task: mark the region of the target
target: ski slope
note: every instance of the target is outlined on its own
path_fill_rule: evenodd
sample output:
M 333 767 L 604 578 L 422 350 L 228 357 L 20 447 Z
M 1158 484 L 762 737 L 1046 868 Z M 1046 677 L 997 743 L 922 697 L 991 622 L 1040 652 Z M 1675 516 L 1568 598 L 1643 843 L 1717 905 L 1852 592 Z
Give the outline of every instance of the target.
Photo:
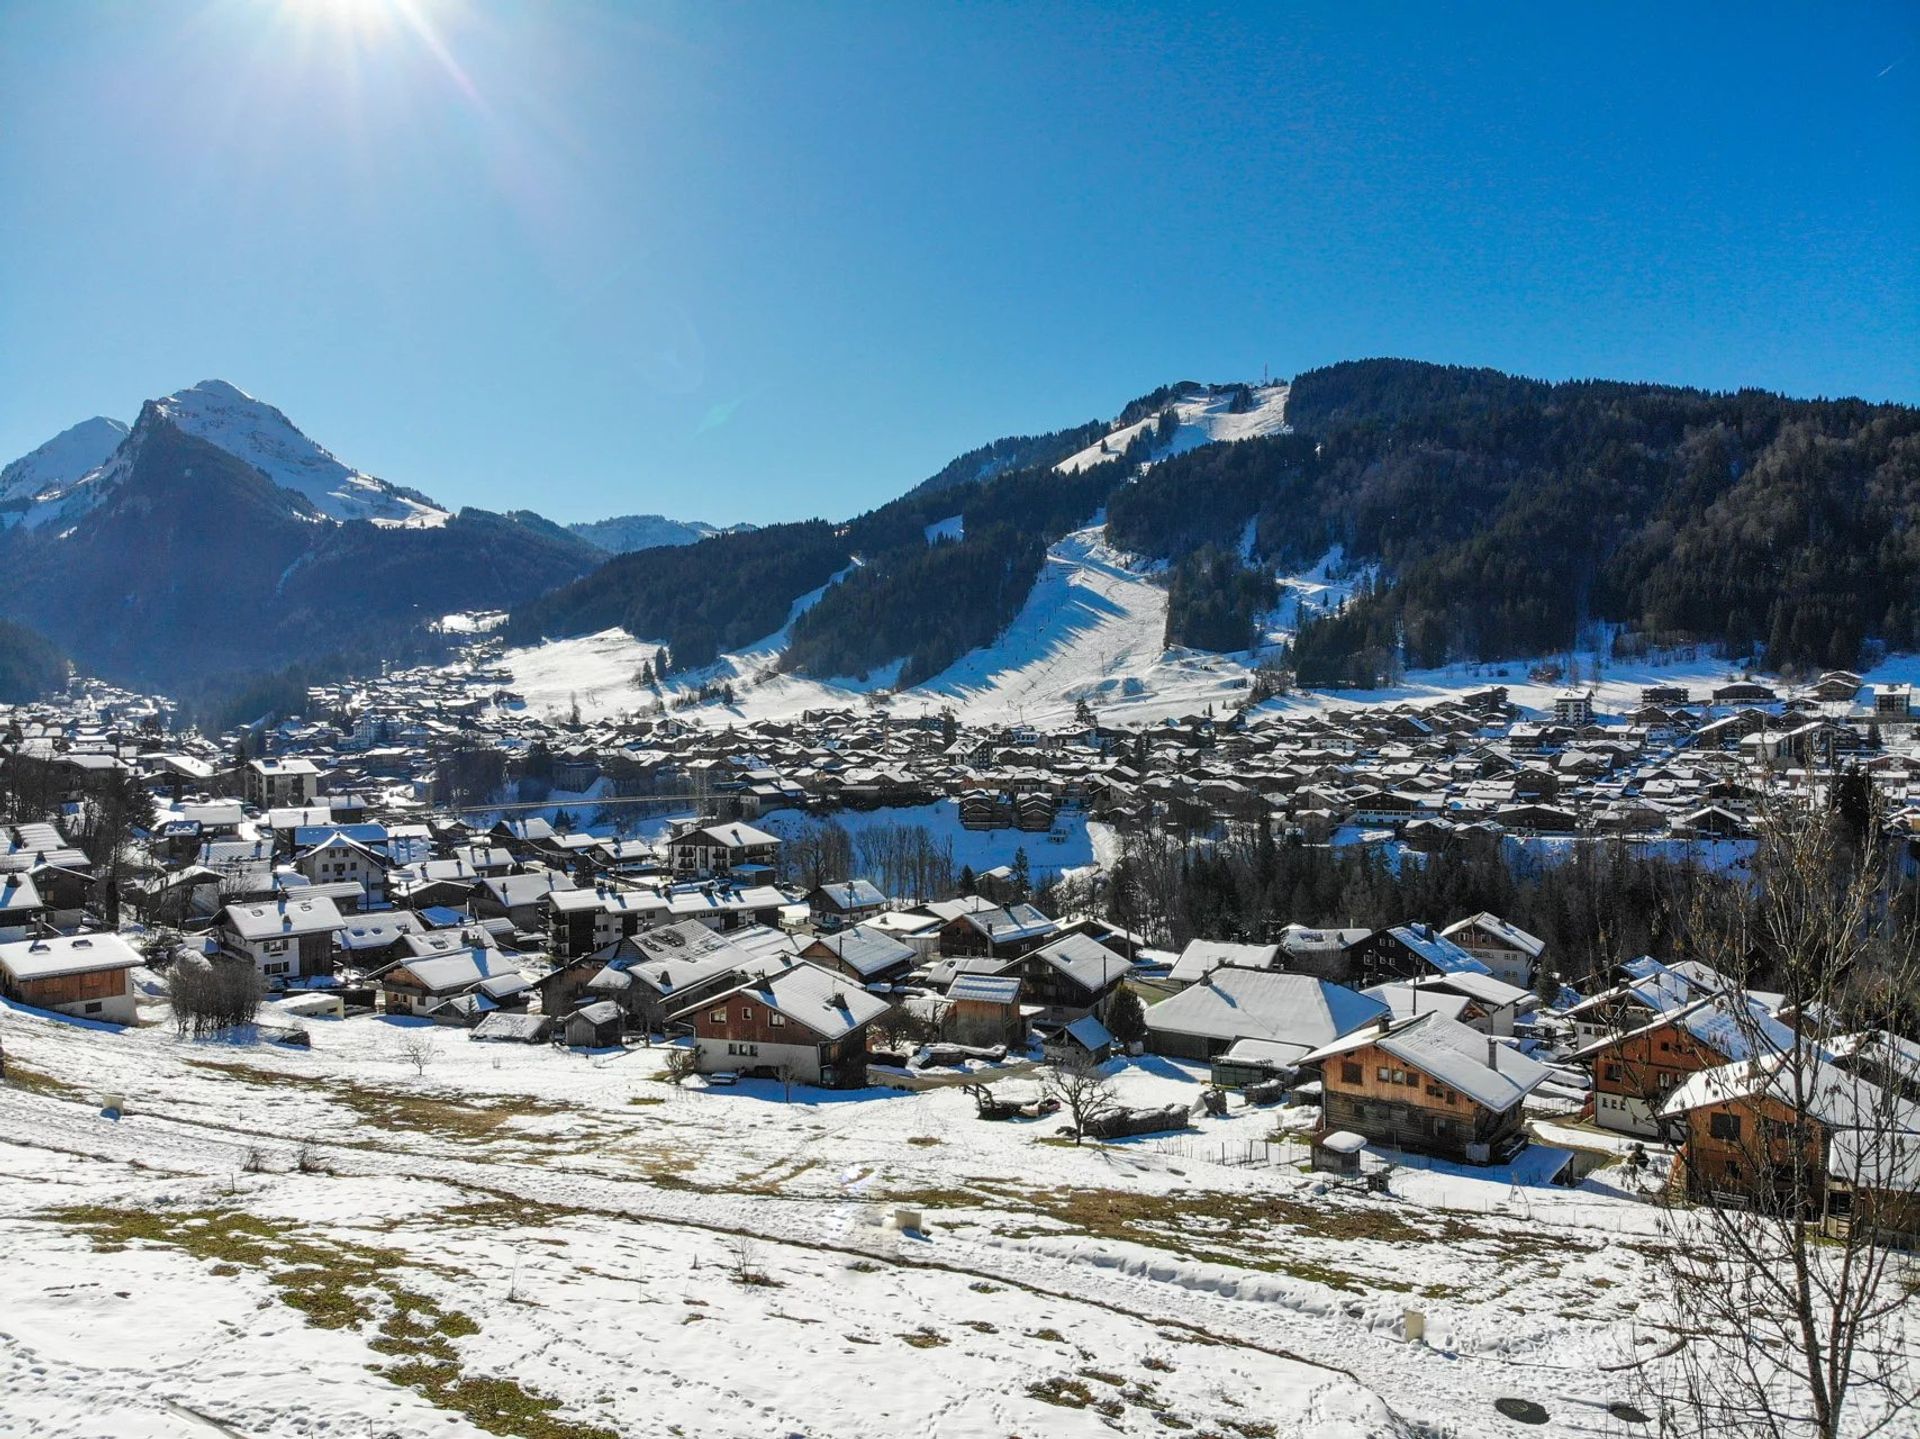
M 1159 461 L 1210 443 L 1238 441 L 1287 431 L 1286 404 L 1290 387 L 1282 382 L 1252 388 L 1253 406 L 1243 413 L 1232 413 L 1232 389 L 1175 401 L 1172 405 L 1178 424 L 1170 443 L 1155 446 L 1150 461 Z M 1158 425 L 1159 412 L 1143 420 L 1113 429 L 1107 436 L 1054 466 L 1061 473 L 1076 473 L 1106 461 L 1125 450 L 1134 439 Z
M 1009 627 L 992 646 L 974 650 L 936 677 L 893 695 L 893 703 L 911 712 L 951 707 L 970 724 L 1070 724 L 1082 700 L 1108 723 L 1141 724 L 1244 702 L 1259 652 L 1226 654 L 1164 646 L 1168 599 L 1162 568 L 1109 547 L 1099 519 L 1051 546 L 1034 587 Z M 502 658 L 529 707 L 543 714 L 567 715 L 577 703 L 584 718 L 595 719 L 640 712 L 659 697 L 634 683 L 641 665 L 660 645 L 611 630 L 514 650 Z M 667 688 L 668 698 L 707 683 L 732 683 L 737 703 L 676 712 L 695 722 L 725 724 L 744 719 L 791 719 L 806 709 L 850 707 L 892 686 L 901 668 L 898 662 L 862 677 L 818 680 L 777 672 L 792 622 L 824 593 L 824 587 L 798 599 L 785 627 L 767 638 L 700 670 L 677 675 Z M 1277 580 L 1277 606 L 1263 630 L 1268 647 L 1290 639 L 1300 605 L 1323 611 L 1343 605 L 1365 573 L 1350 574 L 1337 548 L 1303 573 Z

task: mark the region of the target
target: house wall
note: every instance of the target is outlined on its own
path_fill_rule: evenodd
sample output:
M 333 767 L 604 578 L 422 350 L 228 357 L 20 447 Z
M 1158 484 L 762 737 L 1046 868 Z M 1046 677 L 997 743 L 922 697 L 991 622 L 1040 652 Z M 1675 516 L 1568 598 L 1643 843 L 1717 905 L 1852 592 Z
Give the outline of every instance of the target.
M 1169 1057 L 1193 1060 L 1207 1060 L 1231 1046 L 1233 1039 L 1154 1028 L 1152 1021 L 1152 1011 L 1148 1010 L 1148 1024 L 1146 1047 L 1149 1052 Z
M 132 1024 L 136 1017 L 129 970 L 115 968 L 18 982 L 0 973 L 0 991 L 21 1004 L 114 1023 Z
M 1671 1024 L 1622 1037 L 1594 1056 L 1595 1120 L 1601 1127 L 1645 1137 L 1655 1137 L 1661 1132 L 1657 1114 L 1661 1103 L 1692 1073 L 1726 1063 L 1729 1058 L 1696 1040 L 1678 1024 Z
M 1698 1196 L 1734 1194 L 1756 1199 L 1774 1192 L 1768 1167 L 1789 1165 L 1792 1159 L 1791 1108 L 1767 1096 L 1738 1099 L 1694 1109 L 1686 1115 L 1686 1143 L 1683 1172 L 1688 1193 Z M 1825 1189 L 1825 1133 L 1816 1123 L 1807 1139 L 1802 1161 L 1807 1169 L 1805 1192 L 1816 1195 Z M 1715 1115 L 1736 1118 L 1740 1127 L 1737 1137 L 1714 1134 Z M 1780 1126 L 1781 1135 L 1769 1135 L 1766 1125 Z
M 1469 1144 L 1486 1144 L 1496 1149 L 1521 1132 L 1521 1106 L 1499 1115 L 1372 1044 L 1326 1061 L 1322 1068 L 1325 1129 L 1349 1129 L 1373 1141 L 1466 1161 Z
M 865 1082 L 866 1029 L 836 1041 L 823 1041 L 815 1031 L 769 1009 L 764 1003 L 745 995 L 735 994 L 702 1004 L 692 1015 L 700 1072 L 762 1070 L 772 1075 L 785 1065 L 796 1081 L 816 1084 L 842 1081 Z
M 1026 1033 L 1026 1025 L 1017 1005 L 1007 1006 L 976 1000 L 953 1001 L 942 1019 L 942 1035 L 948 1042 L 983 1047 L 1004 1044 L 1011 1048 L 1023 1043 Z

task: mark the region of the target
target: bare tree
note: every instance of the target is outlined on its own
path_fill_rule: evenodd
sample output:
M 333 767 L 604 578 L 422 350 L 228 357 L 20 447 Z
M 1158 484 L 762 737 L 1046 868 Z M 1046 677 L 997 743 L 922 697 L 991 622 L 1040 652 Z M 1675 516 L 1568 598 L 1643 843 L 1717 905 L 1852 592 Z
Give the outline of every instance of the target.
M 424 1075 L 425 1070 L 437 1056 L 437 1043 L 432 1031 L 423 1028 L 409 1030 L 403 1033 L 396 1046 L 400 1061 L 413 1064 L 417 1076 Z
M 677 1089 L 698 1072 L 698 1053 L 692 1046 L 676 1046 L 667 1050 L 662 1069 L 662 1078 Z
M 1909 1050 L 1886 1039 L 1920 999 L 1920 950 L 1912 929 L 1891 918 L 1891 873 L 1880 812 L 1857 834 L 1831 812 L 1801 797 L 1763 805 L 1752 900 L 1700 906 L 1693 929 L 1695 949 L 1730 982 L 1717 1008 L 1738 1036 L 1736 1063 L 1689 1080 L 1665 1108 L 1686 1118 L 1687 1148 L 1667 1193 L 1665 1271 L 1679 1339 L 1645 1374 L 1668 1434 L 1691 1436 L 1865 1436 L 1911 1421 L 1917 1398 L 1906 1331 L 1907 1275 L 1889 1245 L 1920 1230 L 1920 1074 Z
M 254 1021 L 263 992 L 262 976 L 250 961 L 183 953 L 168 971 L 168 993 L 176 1028 L 181 1037 L 204 1038 Z
M 1074 1143 L 1078 1146 L 1089 1124 L 1120 1109 L 1110 1078 L 1089 1058 L 1061 1059 L 1049 1067 L 1042 1082 L 1043 1094 L 1059 1101 L 1072 1120 Z

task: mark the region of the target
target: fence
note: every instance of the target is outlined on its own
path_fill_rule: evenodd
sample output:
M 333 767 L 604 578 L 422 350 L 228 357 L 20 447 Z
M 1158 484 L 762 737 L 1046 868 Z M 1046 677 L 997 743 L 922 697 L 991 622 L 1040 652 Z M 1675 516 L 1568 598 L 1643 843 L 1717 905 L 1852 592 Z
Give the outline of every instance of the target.
M 1172 1157 L 1232 1167 L 1278 1167 L 1305 1164 L 1310 1160 L 1310 1148 L 1306 1142 L 1290 1139 L 1226 1140 L 1170 1137 L 1154 1142 L 1152 1152 Z

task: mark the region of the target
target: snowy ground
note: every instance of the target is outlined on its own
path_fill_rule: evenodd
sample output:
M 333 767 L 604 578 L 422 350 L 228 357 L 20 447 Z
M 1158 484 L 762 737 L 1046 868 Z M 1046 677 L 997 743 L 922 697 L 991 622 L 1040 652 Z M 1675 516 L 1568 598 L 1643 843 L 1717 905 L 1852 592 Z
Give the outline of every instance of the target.
M 422 1073 L 400 1054 L 405 1027 L 379 1018 L 311 1023 L 312 1051 L 183 1043 L 164 1027 L 113 1034 L 6 1009 L 0 1023 L 13 1081 L 0 1091 L 0 1432 L 68 1436 L 476 1435 L 476 1416 L 535 1412 L 563 1435 L 977 1436 L 1202 1433 L 1256 1436 L 1628 1434 L 1600 1405 L 1635 1398 L 1631 1373 L 1608 1372 L 1652 1342 L 1637 1320 L 1654 1215 L 1604 1183 L 1569 1192 L 1438 1167 L 1395 1174 L 1393 1197 L 1367 1196 L 1302 1174 L 1269 1139 L 1293 1114 L 1241 1109 L 1181 1136 L 1077 1149 L 1054 1139 L 1055 1122 L 982 1124 L 958 1087 L 782 1097 L 776 1085 L 677 1091 L 657 1079 L 661 1050 L 586 1055 L 480 1044 L 443 1030 Z M 1116 1083 L 1130 1102 L 1192 1101 L 1202 1086 L 1194 1068 L 1151 1058 L 1124 1066 Z M 1509 1423 L 1490 1407 L 1503 1394 L 1537 1399 L 1554 1417 L 1545 1430 Z M 1406 1307 L 1428 1316 L 1425 1345 L 1398 1338 Z M 919 1213 L 919 1234 L 887 1226 L 901 1206 Z

